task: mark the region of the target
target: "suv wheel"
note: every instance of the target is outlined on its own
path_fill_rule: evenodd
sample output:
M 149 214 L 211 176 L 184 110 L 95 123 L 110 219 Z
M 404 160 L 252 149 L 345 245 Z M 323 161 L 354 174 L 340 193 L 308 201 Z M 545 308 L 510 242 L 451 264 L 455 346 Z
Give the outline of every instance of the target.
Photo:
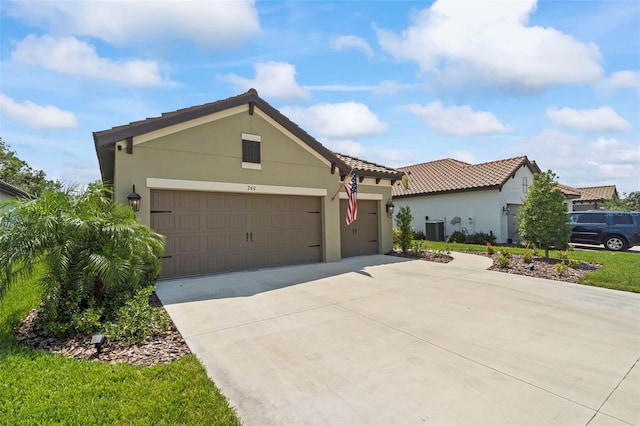
M 619 251 L 626 250 L 627 244 L 624 238 L 618 235 L 613 235 L 607 237 L 604 244 L 607 249 L 613 251 Z

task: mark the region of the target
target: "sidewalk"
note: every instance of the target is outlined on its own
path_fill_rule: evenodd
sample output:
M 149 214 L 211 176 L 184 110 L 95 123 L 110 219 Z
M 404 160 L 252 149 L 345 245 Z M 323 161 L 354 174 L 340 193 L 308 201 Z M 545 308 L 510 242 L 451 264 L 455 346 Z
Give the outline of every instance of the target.
M 453 251 L 449 254 L 454 258 L 448 265 L 467 268 L 488 269 L 493 265 L 493 260 L 490 258 L 481 255 L 477 255 L 465 253 L 455 252 Z

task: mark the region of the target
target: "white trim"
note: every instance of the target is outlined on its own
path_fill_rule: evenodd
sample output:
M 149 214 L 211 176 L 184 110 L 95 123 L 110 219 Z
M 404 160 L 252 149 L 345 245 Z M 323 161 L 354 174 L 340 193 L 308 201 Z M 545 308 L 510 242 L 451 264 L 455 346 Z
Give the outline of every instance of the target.
M 246 133 L 241 133 L 241 136 L 242 140 L 246 140 L 251 141 L 261 142 L 261 136 L 257 135 L 250 134 Z
M 247 111 L 249 108 L 247 104 L 227 109 L 208 115 L 171 126 L 153 131 L 133 137 L 133 146 L 155 139 L 194 127 L 228 117 Z
M 262 169 L 261 165 L 262 167 L 261 163 L 242 162 L 242 168 L 245 169 L 261 170 Z
M 357 199 L 364 200 L 382 200 L 383 196 L 381 194 L 369 193 L 364 193 L 358 192 L 357 195 Z M 339 194 L 339 199 L 348 199 L 346 192 L 342 191 Z
M 147 188 L 154 189 L 185 190 L 197 191 L 220 192 L 248 193 L 263 194 L 293 195 L 310 196 L 327 196 L 327 190 L 323 188 L 292 187 L 241 183 L 202 181 L 171 179 L 147 177 L 146 182 Z

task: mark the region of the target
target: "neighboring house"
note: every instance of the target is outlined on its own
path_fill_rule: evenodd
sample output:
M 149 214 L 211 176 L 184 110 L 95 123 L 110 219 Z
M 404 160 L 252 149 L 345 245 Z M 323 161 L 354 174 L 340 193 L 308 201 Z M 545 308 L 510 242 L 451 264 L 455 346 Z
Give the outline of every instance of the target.
M 564 205 L 569 213 L 574 209 L 573 205 L 573 201 L 581 197 L 580 191 L 575 188 L 562 184 L 558 184 L 558 189 L 562 192 L 565 197 Z
M 430 239 L 442 239 L 448 237 L 456 230 L 471 234 L 476 232 L 495 233 L 497 243 L 519 242 L 517 214 L 529 187 L 533 182 L 533 174 L 541 172 L 536 163 L 525 156 L 512 158 L 477 164 L 471 164 L 452 159 L 444 159 L 400 168 L 409 178 L 409 187 L 406 191 L 400 183 L 393 186 L 393 194 L 397 212 L 400 207 L 405 205 L 409 206 L 414 217 L 413 228 L 425 232 Z
M 606 185 L 608 186 L 585 187 L 575 188 L 580 194 L 579 198 L 573 200 L 573 210 L 575 211 L 598 210 L 605 209 L 605 202 L 619 196 L 615 185 Z
M 0 201 L 4 201 L 11 200 L 18 198 L 33 198 L 32 195 L 0 179 Z
M 386 212 L 386 204 L 390 202 L 392 185 L 403 176 L 400 171 L 332 152 L 261 98 L 252 89 L 243 94 L 215 102 L 167 113 L 93 134 L 103 181 L 112 183 L 115 202 L 127 203 L 127 196 L 133 191 L 141 196 L 138 218 L 167 238 L 162 277 L 179 277 L 293 264 L 336 261 L 347 256 L 389 252 L 392 248 L 392 223 Z M 346 195 L 341 183 L 353 169 L 358 173 L 358 218 L 350 227 L 345 227 Z

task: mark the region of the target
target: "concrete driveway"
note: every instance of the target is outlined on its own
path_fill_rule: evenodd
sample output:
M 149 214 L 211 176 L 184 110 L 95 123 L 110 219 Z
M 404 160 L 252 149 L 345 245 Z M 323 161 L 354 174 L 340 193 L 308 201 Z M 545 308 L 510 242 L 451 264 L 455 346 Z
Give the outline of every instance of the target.
M 480 269 L 382 256 L 367 256 L 336 262 L 159 282 L 157 292 L 187 342 L 246 425 L 412 425 L 417 424 L 484 425 L 640 425 L 640 295 L 512 275 Z

